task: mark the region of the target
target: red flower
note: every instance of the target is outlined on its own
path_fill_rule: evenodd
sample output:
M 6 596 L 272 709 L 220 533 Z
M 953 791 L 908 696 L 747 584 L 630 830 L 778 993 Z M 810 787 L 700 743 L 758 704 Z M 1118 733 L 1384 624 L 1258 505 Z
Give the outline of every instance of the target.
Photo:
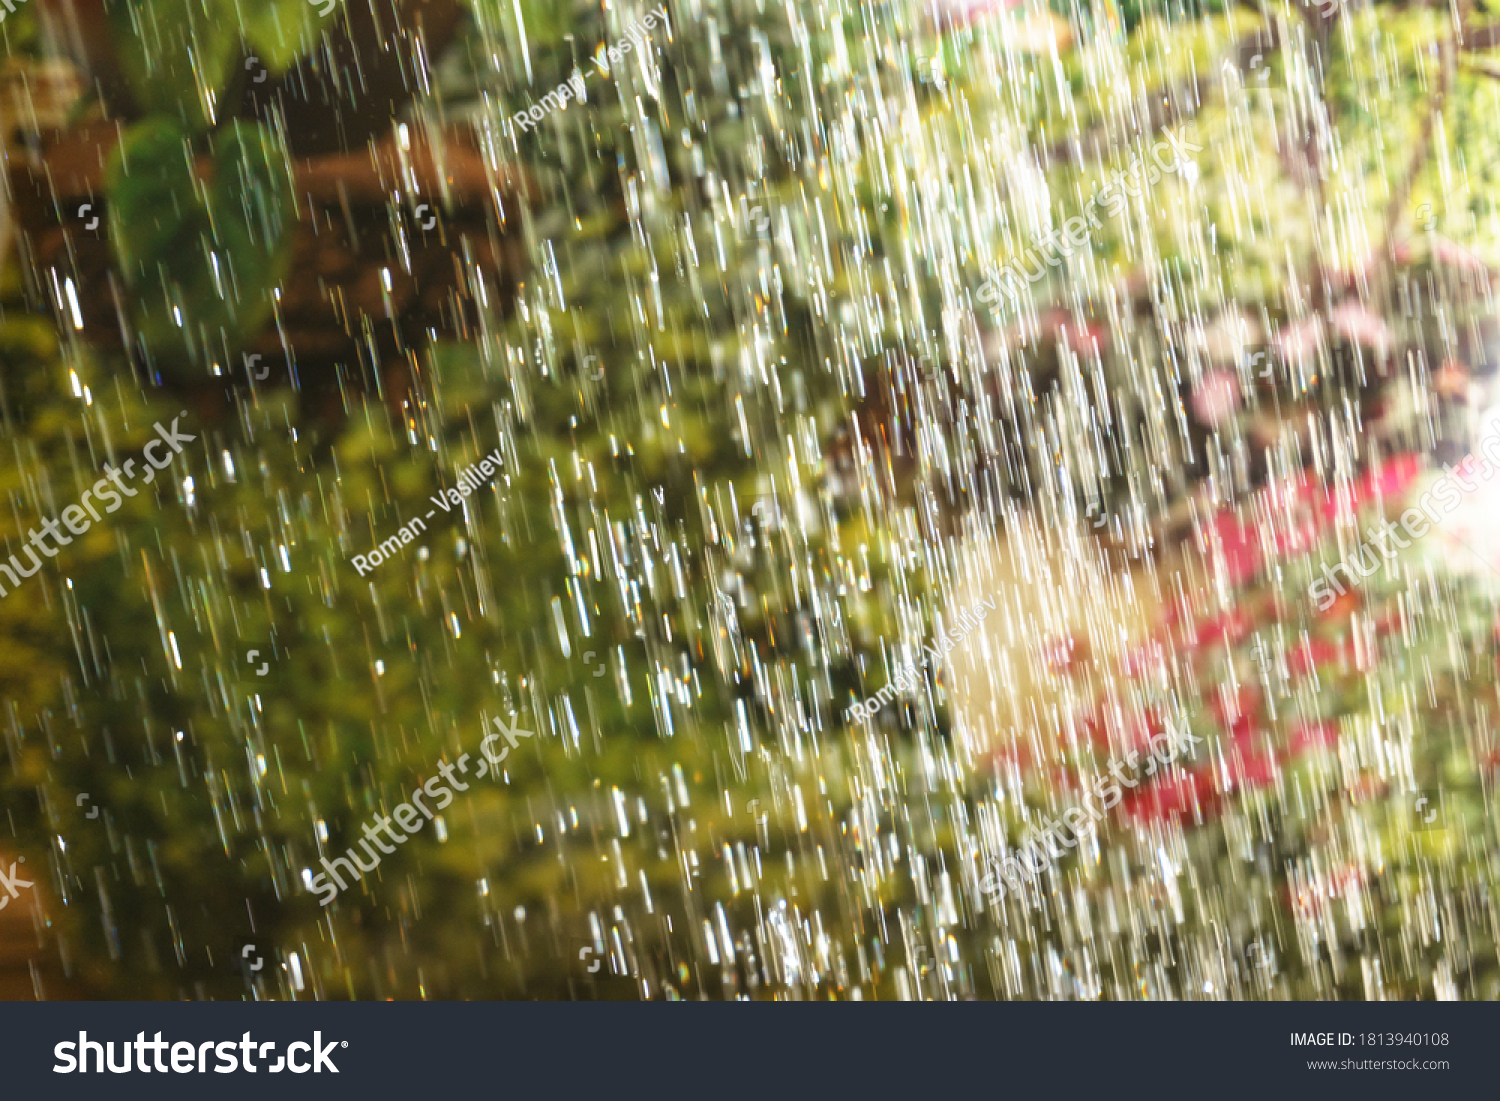
M 1174 815 L 1192 820 L 1200 812 L 1205 818 L 1216 805 L 1217 795 L 1208 776 L 1203 771 L 1183 771 L 1172 777 L 1141 786 L 1127 795 L 1121 802 L 1121 811 L 1127 820 L 1139 825 L 1168 820 Z
M 1294 523 L 1289 528 L 1275 532 L 1273 537 L 1275 549 L 1278 555 L 1284 556 L 1304 552 L 1313 548 L 1324 525 L 1319 523 L 1319 517 L 1312 517 Z
M 1368 500 L 1378 493 L 1383 498 L 1399 496 L 1417 479 L 1423 469 L 1423 458 L 1415 452 L 1392 456 L 1388 462 L 1378 469 L 1367 472 L 1357 485 L 1362 492 L 1356 495 L 1356 500 Z
M 1357 510 L 1376 502 L 1377 497 L 1382 500 L 1401 496 L 1421 474 L 1423 467 L 1423 457 L 1414 453 L 1404 453 L 1393 457 L 1381 467 L 1369 470 L 1351 485 L 1347 495 L 1322 493 L 1318 506 L 1324 520 L 1331 522 L 1346 510 Z
M 1337 596 L 1327 609 L 1315 613 L 1315 617 L 1320 620 L 1341 620 L 1346 619 L 1356 611 L 1362 602 L 1358 590 L 1352 588 Z
M 1349 895 L 1354 890 L 1362 887 L 1369 881 L 1369 874 L 1363 867 L 1352 864 L 1348 864 L 1321 875 L 1294 876 L 1284 887 L 1284 899 L 1289 907 L 1310 916 L 1323 910 L 1331 899 Z
M 1346 789 L 1351 802 L 1358 804 L 1369 798 L 1377 797 L 1385 793 L 1389 787 L 1389 782 L 1374 775 L 1366 774 L 1351 785 Z
M 1261 564 L 1262 552 L 1255 528 L 1244 524 L 1231 508 L 1218 514 L 1209 524 L 1204 533 L 1211 554 L 1222 552 L 1228 581 L 1232 584 L 1238 584 L 1254 576 Z
M 1144 756 L 1150 754 L 1152 740 L 1166 730 L 1165 724 L 1155 710 L 1147 708 L 1137 713 L 1127 720 L 1125 728 L 1122 732 L 1121 749 L 1127 753 L 1132 750 L 1138 751 Z
M 1121 659 L 1122 670 L 1127 677 L 1138 677 L 1145 676 L 1165 665 L 1167 649 L 1163 643 L 1155 639 L 1151 639 L 1126 652 Z M 1500 626 L 1497 626 L 1497 639 L 1500 639 Z M 1169 607 L 1169 613 L 1173 610 Z
M 1248 744 L 1237 748 L 1230 766 L 1231 778 L 1231 789 L 1246 788 L 1251 789 L 1269 786 L 1277 779 L 1279 772 L 1278 762 L 1273 755 L 1251 747 Z
M 1288 756 L 1295 756 L 1304 751 L 1334 747 L 1338 740 L 1338 728 L 1335 722 L 1305 722 L 1292 725 Z
M 1053 675 L 1072 675 L 1088 657 L 1089 650 L 1087 642 L 1073 635 L 1060 638 L 1055 638 L 1042 645 L 1042 658 L 1047 671 Z
M 1093 712 L 1085 713 L 1075 713 L 1074 724 L 1080 733 L 1080 740 L 1084 741 L 1093 746 L 1097 747 L 1107 743 L 1107 737 L 1103 728 L 1103 717 L 1097 707 Z
M 994 751 L 990 755 L 991 772 L 997 776 L 1009 774 L 1015 768 L 1023 773 L 1029 772 L 1032 762 L 1032 754 L 1028 745 L 1022 741 L 1018 741 L 1011 745 Z
M 1254 626 L 1248 616 L 1241 610 L 1237 608 L 1206 623 L 1198 631 L 1193 645 L 1201 647 L 1217 642 L 1222 642 L 1227 645 L 1234 645 L 1247 636 Z
M 1336 644 L 1322 640 L 1311 640 L 1299 644 L 1289 656 L 1289 668 L 1293 675 L 1298 676 L 1309 673 L 1316 667 L 1343 660 L 1346 648 L 1341 644 Z
M 1208 696 L 1207 701 L 1209 709 L 1224 729 L 1232 733 L 1243 724 L 1258 719 L 1262 712 L 1260 691 L 1252 686 L 1242 685 L 1235 694 L 1216 692 Z
M 1045 771 L 1044 781 L 1050 788 L 1066 794 L 1079 789 L 1080 785 L 1077 778 L 1077 770 L 1071 769 L 1064 764 L 1056 764 Z

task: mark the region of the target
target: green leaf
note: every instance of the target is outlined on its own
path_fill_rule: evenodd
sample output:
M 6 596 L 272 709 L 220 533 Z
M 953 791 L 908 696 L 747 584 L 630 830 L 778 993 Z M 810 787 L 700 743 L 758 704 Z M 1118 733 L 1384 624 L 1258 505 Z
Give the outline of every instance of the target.
M 523 38 L 517 29 L 524 31 L 524 39 L 530 49 L 550 49 L 562 44 L 566 35 L 577 30 L 570 3 L 550 0 L 464 0 L 482 26 L 502 29 L 507 41 L 518 42 Z M 523 26 L 517 27 L 516 13 L 519 9 Z
M 251 294 L 241 294 L 240 300 L 252 306 L 250 328 L 257 327 L 271 312 L 270 290 L 284 278 L 290 258 L 291 223 L 295 218 L 295 204 L 288 153 L 271 130 L 258 124 L 236 120 L 219 133 L 215 146 L 215 180 L 212 195 L 212 208 L 217 235 L 236 267 L 235 276 L 240 285 L 260 296 L 252 303 Z
M 239 29 L 230 12 L 223 10 L 219 0 L 117 0 L 109 15 L 121 65 L 137 102 L 150 112 L 168 115 L 195 133 L 212 125 L 238 49 Z
M 206 218 L 195 217 L 204 212 L 193 172 L 190 141 L 180 126 L 168 118 L 155 117 L 130 128 L 107 167 L 106 188 L 110 198 L 110 239 L 127 286 L 133 286 L 145 276 L 148 265 L 167 253 L 181 235 L 206 227 Z
M 208 192 L 195 178 L 187 135 L 175 122 L 157 117 L 131 128 L 108 166 L 106 184 L 110 202 L 111 238 L 127 287 L 134 293 L 137 328 L 148 350 L 170 361 L 197 360 L 233 347 L 255 332 L 272 313 L 272 290 L 285 276 L 289 264 L 294 203 L 287 154 L 271 131 L 258 124 L 236 121 L 219 133 L 214 150 L 214 181 Z
M 310 0 L 234 0 L 235 17 L 252 53 L 274 74 L 279 75 L 293 66 L 315 46 L 319 31 L 337 18 L 337 6 L 327 5 L 327 16 L 319 14 L 323 5 Z

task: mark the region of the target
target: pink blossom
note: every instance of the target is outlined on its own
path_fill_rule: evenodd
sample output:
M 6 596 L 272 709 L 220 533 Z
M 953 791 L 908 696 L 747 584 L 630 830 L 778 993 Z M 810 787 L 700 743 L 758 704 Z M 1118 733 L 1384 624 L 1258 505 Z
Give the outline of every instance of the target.
M 1483 259 L 1471 250 L 1453 241 L 1434 235 L 1432 239 L 1431 252 L 1433 261 L 1454 268 L 1488 274 L 1489 268 Z
M 1277 335 L 1274 342 L 1283 359 L 1291 362 L 1295 362 L 1316 351 L 1323 326 L 1320 318 L 1314 316 L 1280 331 Z
M 1212 427 L 1219 427 L 1230 419 L 1238 407 L 1241 397 L 1238 377 L 1231 371 L 1221 369 L 1206 372 L 1201 381 L 1192 391 L 1191 402 L 1194 413 L 1201 422 Z
M 1436 234 L 1430 234 L 1430 242 L 1426 248 L 1426 256 L 1434 264 L 1488 275 L 1491 269 L 1484 259 L 1472 250 L 1449 239 Z M 1412 241 L 1408 240 L 1396 245 L 1392 251 L 1394 261 L 1399 265 L 1407 266 L 1414 263 L 1422 251 L 1419 247 L 1414 247 Z M 1378 267 L 1378 260 L 1372 257 L 1367 266 L 1367 272 L 1372 272 Z
M 982 18 L 1020 6 L 1023 0 L 931 0 L 930 9 L 936 21 L 941 25 L 948 25 L 960 27 L 968 26 Z
M 1339 305 L 1330 315 L 1330 322 L 1335 332 L 1352 342 L 1368 347 L 1385 348 L 1391 343 L 1392 335 L 1382 318 L 1357 300 L 1350 300 Z
M 1301 752 L 1314 749 L 1329 748 L 1335 746 L 1338 740 L 1338 725 L 1332 722 L 1304 722 L 1296 724 L 1292 727 L 1288 756 L 1294 756 Z

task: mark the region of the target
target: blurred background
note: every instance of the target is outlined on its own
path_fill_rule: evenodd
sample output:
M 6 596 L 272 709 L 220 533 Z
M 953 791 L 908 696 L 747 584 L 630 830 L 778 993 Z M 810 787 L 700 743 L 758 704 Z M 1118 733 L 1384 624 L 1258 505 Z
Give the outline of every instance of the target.
M 664 5 L 531 0 L 19 0 L 1 19 L 0 117 L 6 161 L 0 220 L 0 539 L 23 576 L 27 538 L 174 421 L 193 438 L 160 474 L 0 595 L 0 996 L 15 999 L 1492 999 L 1500 997 L 1495 794 L 1500 500 L 1479 446 L 1500 411 L 1494 272 L 1500 260 L 1500 16 L 1482 3 L 1169 3 L 1152 0 L 670 0 Z M 480 746 L 498 722 L 529 734 L 325 906 L 317 878 L 397 806 Z M 1089 798 L 1095 780 L 1171 726 L 1198 742 L 1132 786 L 1032 880 L 995 891 L 991 869 Z M 1380 529 L 1437 490 L 1429 532 L 1397 541 Z M 1342 560 L 1343 593 L 1312 588 Z

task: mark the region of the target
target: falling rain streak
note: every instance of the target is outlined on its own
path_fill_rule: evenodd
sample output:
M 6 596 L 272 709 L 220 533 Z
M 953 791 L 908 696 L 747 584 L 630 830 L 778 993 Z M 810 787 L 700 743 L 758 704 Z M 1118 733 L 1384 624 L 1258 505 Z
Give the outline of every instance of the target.
M 1494 489 L 1476 483 L 1428 535 L 1322 606 L 1307 587 L 1468 453 L 1499 403 L 1497 45 L 1500 28 L 1470 4 L 1181 9 L 1154 5 L 811 0 L 570 6 L 534 0 L 411 5 L 142 0 L 73 30 L 53 0 L 33 0 L 11 49 L 10 190 L 0 222 L 10 276 L 0 285 L 6 556 L 184 408 L 197 435 L 157 477 L 3 599 L 3 867 L 25 855 L 29 994 L 167 998 L 1346 999 L 1500 997 L 1491 781 L 1498 762 Z M 990 890 L 984 878 L 1085 805 L 1085 786 L 1171 729 L 1191 747 L 1136 775 L 1033 875 Z M 479 740 L 496 714 L 534 731 L 461 794 L 428 831 L 409 802 Z M 358 851 L 372 858 L 319 903 L 312 878 Z M 253 937 L 267 965 L 242 969 L 236 947 Z

